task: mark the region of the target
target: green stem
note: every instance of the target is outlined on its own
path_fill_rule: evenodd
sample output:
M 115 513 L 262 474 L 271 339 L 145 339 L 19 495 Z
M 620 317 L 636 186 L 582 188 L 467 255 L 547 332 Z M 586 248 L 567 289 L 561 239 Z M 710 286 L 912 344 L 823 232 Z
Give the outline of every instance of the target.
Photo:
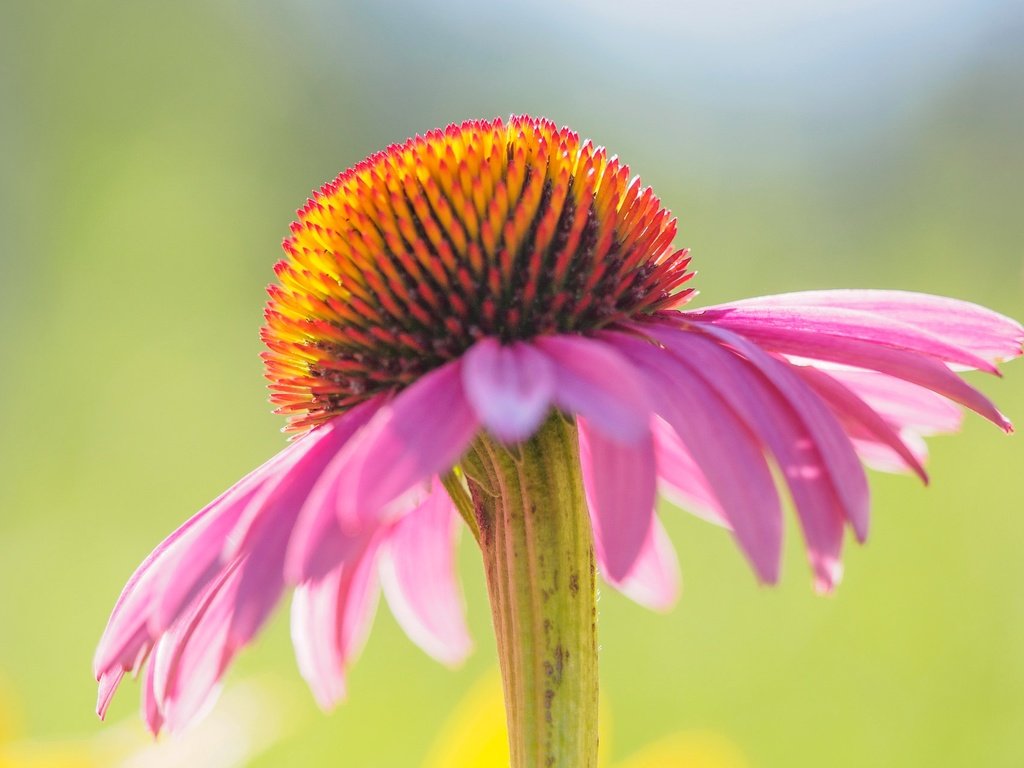
M 477 439 L 463 461 L 479 531 L 504 686 L 512 768 L 593 768 L 597 762 L 597 719 L 598 693 L 595 568 L 590 525 L 581 479 L 576 427 L 556 414 L 528 442 L 508 448 L 484 435 Z

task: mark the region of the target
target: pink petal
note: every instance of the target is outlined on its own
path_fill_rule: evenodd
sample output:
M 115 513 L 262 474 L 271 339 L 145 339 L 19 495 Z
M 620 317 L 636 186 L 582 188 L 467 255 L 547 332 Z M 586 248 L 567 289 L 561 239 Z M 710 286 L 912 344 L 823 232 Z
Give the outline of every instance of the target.
M 720 526 L 729 527 L 714 492 L 700 468 L 672 428 L 659 416 L 652 421 L 652 431 L 661 493 L 672 503 L 702 519 Z
M 991 363 L 960 346 L 949 342 L 926 329 L 905 323 L 886 316 L 860 310 L 831 306 L 792 306 L 774 305 L 769 307 L 741 303 L 715 307 L 696 313 L 703 322 L 711 322 L 747 336 L 767 337 L 771 336 L 798 341 L 809 336 L 817 337 L 823 341 L 829 339 L 851 339 L 876 345 L 928 355 L 937 359 L 995 373 L 996 369 Z
M 715 390 L 773 455 L 790 489 L 806 540 L 809 558 L 819 587 L 830 590 L 837 578 L 842 544 L 844 512 L 836 494 L 840 481 L 831 477 L 821 453 L 800 417 L 777 389 L 748 362 L 707 336 L 666 326 L 651 325 L 650 333 L 667 345 L 666 355 L 673 355 L 680 367 L 677 377 L 698 377 Z
M 865 435 L 872 440 L 887 447 L 900 457 L 906 467 L 914 471 L 927 485 L 928 477 L 918 458 L 880 414 L 871 409 L 867 404 L 839 382 L 826 374 L 810 366 L 798 367 L 793 368 L 815 389 L 840 417 L 842 421 L 849 423 L 860 430 L 854 434 Z
M 157 699 L 155 689 L 155 671 L 156 665 L 151 661 L 146 667 L 141 696 L 141 706 L 143 719 L 151 733 L 155 736 L 159 734 L 164 725 L 164 718 Z
M 259 493 L 262 484 L 245 493 L 239 494 L 216 515 L 209 518 L 205 525 L 197 526 L 184 537 L 167 559 L 155 594 L 151 597 L 152 609 L 149 625 L 150 635 L 157 637 L 176 621 L 200 593 L 223 568 L 222 554 L 229 534 L 234 529 L 248 505 Z
M 682 375 L 668 352 L 644 341 L 620 335 L 615 342 L 643 372 L 654 400 L 656 412 L 671 425 L 700 467 L 716 494 L 741 548 L 747 555 L 759 577 L 767 583 L 777 582 L 781 550 L 782 523 L 779 499 L 764 455 L 746 426 L 726 404 L 718 393 L 698 377 Z
M 245 477 L 197 513 L 158 545 L 131 576 L 114 607 L 106 628 L 95 653 L 94 668 L 98 677 L 115 665 L 130 669 L 164 627 L 170 624 L 182 607 L 185 597 L 177 598 L 178 593 L 193 594 L 216 574 L 217 569 L 211 565 L 218 557 L 226 533 L 238 518 L 245 506 L 269 475 L 288 458 L 291 446 Z M 173 610 L 160 611 L 162 602 L 174 603 Z
M 417 485 L 425 483 L 432 476 L 449 470 L 461 456 L 477 431 L 478 421 L 464 394 L 459 360 L 429 373 L 403 391 L 391 402 L 380 409 L 328 466 L 306 501 L 311 516 L 333 503 L 343 529 L 351 532 L 372 524 L 381 517 L 385 506 Z
M 393 614 L 408 636 L 428 654 L 445 664 L 456 665 L 466 657 L 472 645 L 464 619 L 464 601 L 455 575 L 454 548 L 460 520 L 443 486 L 435 479 L 432 493 L 423 504 L 393 524 L 381 549 L 380 572 L 383 590 Z
M 785 354 L 834 362 L 877 371 L 921 386 L 971 408 L 1006 431 L 1012 431 L 1012 426 L 987 398 L 964 382 L 943 363 L 930 356 L 885 346 L 861 339 L 822 335 L 811 331 L 782 331 L 769 327 L 762 328 L 747 324 L 741 335 L 767 350 Z M 712 322 L 693 316 L 706 329 L 728 330 L 729 322 L 718 318 Z
M 498 439 L 510 443 L 525 440 L 533 434 L 548 412 L 555 386 L 554 374 L 551 365 L 545 356 L 528 344 L 516 343 L 506 346 L 491 338 L 486 338 L 475 344 L 463 357 L 462 374 L 466 395 L 483 425 Z
M 962 422 L 962 411 L 958 406 L 945 398 L 917 385 L 873 371 L 837 368 L 826 371 L 827 375 L 843 384 L 898 430 L 909 429 L 922 434 L 938 434 L 958 431 Z
M 379 593 L 376 571 L 376 543 L 371 543 L 361 557 L 342 564 L 322 580 L 303 583 L 296 588 L 293 598 L 291 618 L 291 633 L 300 672 L 309 685 L 319 706 L 327 711 L 346 696 L 345 676 L 347 668 L 357 657 L 372 624 Z
M 200 718 L 212 705 L 220 691 L 220 682 L 237 649 L 229 644 L 229 628 L 239 582 L 240 571 L 237 562 L 226 568 L 198 599 L 194 605 L 161 639 L 157 645 L 150 663 L 154 665 L 152 688 L 156 704 L 169 731 L 179 732 Z
M 979 305 L 959 300 L 911 292 L 875 290 L 829 290 L 791 293 L 745 300 L 713 308 L 736 307 L 774 308 L 779 307 L 824 307 L 853 309 L 872 313 L 924 329 L 954 345 L 960 346 L 992 362 L 1007 360 L 1020 355 L 1024 341 L 1024 327 L 1014 320 Z
M 674 549 L 660 521 L 654 516 L 653 521 L 633 568 L 623 579 L 609 582 L 618 590 L 639 604 L 657 611 L 666 611 L 674 605 L 678 598 L 680 589 L 680 574 L 678 560 Z
M 313 506 L 307 499 L 297 520 L 285 557 L 284 572 L 286 581 L 292 585 L 306 581 L 322 579 L 342 563 L 362 551 L 368 539 L 377 529 L 370 526 L 347 532 L 343 530 L 336 514 L 336 503 L 334 499 L 324 498 L 319 506 Z
M 358 406 L 320 427 L 303 440 L 306 449 L 288 467 L 266 483 L 248 506 L 242 520 L 229 538 L 225 553 L 228 558 L 244 556 L 230 631 L 230 642 L 237 647 L 247 644 L 257 632 L 276 605 L 284 588 L 284 564 L 287 546 L 303 503 L 326 466 L 381 405 L 380 400 L 372 400 Z
M 905 459 L 888 445 L 863 434 L 851 434 L 851 439 L 858 454 L 865 465 L 878 471 L 893 473 L 905 473 L 914 471 L 908 465 Z M 916 463 L 923 466 L 926 462 L 928 457 L 927 447 L 923 439 L 918 434 L 908 431 L 902 431 L 899 436 L 906 449 L 914 456 Z
M 633 444 L 623 444 L 606 437 L 600 429 L 593 429 L 587 419 L 580 417 L 578 421 L 581 469 L 592 523 L 597 556 L 609 582 L 621 582 L 632 570 L 648 536 L 654 514 L 656 491 L 656 465 L 651 434 Z
M 115 667 L 110 670 L 101 674 L 98 681 L 99 682 L 96 709 L 97 714 L 101 720 L 105 718 L 106 713 L 113 696 L 123 677 L 125 670 L 120 667 Z
M 643 381 L 629 363 L 609 345 L 597 340 L 576 336 L 549 336 L 536 339 L 534 344 L 550 359 L 555 375 L 555 401 L 564 411 L 584 417 L 596 428 L 620 442 L 639 442 L 649 438 L 650 409 Z
M 744 337 L 722 328 L 704 323 L 695 323 L 693 327 L 736 350 L 768 380 L 790 404 L 806 428 L 814 444 L 820 452 L 846 516 L 860 541 L 866 540 L 869 524 L 869 493 L 865 474 L 848 438 L 832 412 L 793 370 L 793 366 L 766 353 L 761 348 Z

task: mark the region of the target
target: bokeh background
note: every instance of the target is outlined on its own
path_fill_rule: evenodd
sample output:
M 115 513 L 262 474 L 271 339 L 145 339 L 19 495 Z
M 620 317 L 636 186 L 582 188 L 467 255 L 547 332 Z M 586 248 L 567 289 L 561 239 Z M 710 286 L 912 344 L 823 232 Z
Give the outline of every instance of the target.
M 71 765 L 113 733 L 133 744 L 133 766 L 186 764 L 171 742 L 147 749 L 137 717 L 137 685 L 125 683 L 104 726 L 93 715 L 92 651 L 121 585 L 150 548 L 194 510 L 282 446 L 281 419 L 269 413 L 258 354 L 263 290 L 294 211 L 314 188 L 377 148 L 451 121 L 528 111 L 569 125 L 625 158 L 681 219 L 680 245 L 692 246 L 701 302 L 824 287 L 891 287 L 953 295 L 1024 317 L 1024 6 L 1013 0 L 792 0 L 448 2 L 34 2 L 2 1 L 0 11 L 0 745 L 0 765 Z M 670 615 L 650 614 L 605 589 L 599 607 L 610 755 L 617 760 L 677 731 L 711 732 L 735 746 L 751 766 L 1020 766 L 1024 757 L 1024 442 L 968 416 L 962 436 L 932 440 L 931 488 L 905 477 L 873 476 L 875 521 L 868 545 L 849 549 L 845 582 L 833 598 L 816 598 L 792 525 L 781 587 L 760 589 L 726 534 L 668 507 L 662 514 L 680 552 L 686 584 L 681 602 Z M 496 665 L 480 566 L 467 537 L 461 564 L 476 652 L 459 671 L 441 668 L 408 643 L 384 608 L 351 679 L 350 702 L 328 716 L 318 712 L 297 676 L 284 611 L 232 670 L 228 685 L 273 692 L 256 712 L 238 710 L 260 728 L 205 737 L 252 747 L 218 763 L 203 749 L 187 765 L 421 766 L 458 701 Z M 1024 365 L 1017 363 L 1003 380 L 975 378 L 1006 412 L 1024 423 Z

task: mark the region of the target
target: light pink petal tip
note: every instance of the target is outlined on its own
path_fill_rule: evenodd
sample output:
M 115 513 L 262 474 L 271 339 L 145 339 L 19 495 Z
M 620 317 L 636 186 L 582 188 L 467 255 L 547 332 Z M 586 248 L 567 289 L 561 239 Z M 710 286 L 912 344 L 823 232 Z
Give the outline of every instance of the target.
M 346 672 L 361 650 L 373 621 L 379 594 L 376 553 L 377 542 L 372 542 L 359 558 L 345 562 L 322 579 L 301 584 L 294 591 L 291 616 L 291 633 L 300 672 L 309 685 L 319 706 L 327 711 L 344 699 L 346 694 Z
M 729 524 L 712 489 L 702 471 L 676 433 L 662 418 L 658 417 L 652 421 L 652 433 L 654 440 L 660 494 L 671 503 L 708 522 L 728 528 Z
M 455 572 L 455 543 L 461 520 L 443 487 L 435 480 L 432 492 L 425 502 L 393 524 L 381 549 L 380 572 L 383 590 L 393 614 L 408 636 L 428 654 L 442 663 L 454 666 L 462 662 L 473 647 L 464 620 L 464 603 Z
M 159 712 L 159 721 L 170 731 L 179 733 L 206 713 L 218 696 L 222 677 L 239 648 L 230 644 L 229 629 L 239 582 L 240 571 L 236 564 L 223 572 L 199 597 L 186 615 L 161 637 L 149 662 L 153 669 L 152 691 L 154 703 Z
M 609 581 L 613 583 L 621 582 L 632 571 L 648 537 L 653 518 L 656 493 L 656 468 L 653 443 L 650 433 L 636 444 L 623 444 L 608 438 L 599 429 L 593 429 L 586 418 L 578 421 L 581 469 L 592 523 L 597 556 Z
M 543 354 L 528 344 L 516 343 L 505 346 L 494 339 L 486 338 L 474 345 L 464 356 L 462 370 L 466 395 L 483 425 L 498 439 L 508 443 L 521 441 L 531 436 L 543 420 L 549 410 L 555 387 L 555 377 L 550 362 Z
M 676 553 L 661 523 L 655 515 L 646 538 L 632 568 L 626 576 L 618 580 L 610 580 L 607 569 L 601 564 L 606 580 L 619 591 L 639 604 L 656 611 L 667 611 L 675 604 L 679 596 L 681 585 L 680 570 Z

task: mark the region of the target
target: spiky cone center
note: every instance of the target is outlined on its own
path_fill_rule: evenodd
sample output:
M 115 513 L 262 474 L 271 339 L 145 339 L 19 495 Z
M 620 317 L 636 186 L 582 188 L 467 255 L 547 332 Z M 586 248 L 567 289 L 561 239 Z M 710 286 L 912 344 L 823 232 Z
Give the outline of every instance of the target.
M 274 267 L 280 282 L 270 286 L 262 337 L 268 348 L 264 355 L 272 402 L 289 418 L 289 431 L 304 431 L 377 394 L 400 389 L 459 355 L 484 336 L 513 342 L 551 333 L 591 333 L 616 322 L 679 305 L 692 291 L 680 288 L 690 277 L 687 251 L 673 249 L 677 222 L 626 165 L 568 129 L 538 118 L 514 117 L 507 121 L 472 121 L 427 133 L 373 155 L 324 186 L 300 211 L 284 246 L 287 256 Z

